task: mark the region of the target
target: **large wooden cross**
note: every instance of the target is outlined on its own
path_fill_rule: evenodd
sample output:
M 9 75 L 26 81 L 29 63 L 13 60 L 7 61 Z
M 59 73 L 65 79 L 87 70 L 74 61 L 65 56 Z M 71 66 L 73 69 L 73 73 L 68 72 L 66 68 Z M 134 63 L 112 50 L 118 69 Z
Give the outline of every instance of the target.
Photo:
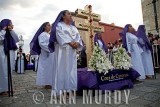
M 87 56 L 87 67 L 90 67 L 88 66 L 90 58 L 93 52 L 94 46 L 94 37 L 95 33 L 93 32 L 104 32 L 104 27 L 99 26 L 94 24 L 94 20 L 95 21 L 97 22 L 101 20 L 101 16 L 98 14 L 92 13 L 92 6 L 90 5 L 86 5 L 84 10 L 80 9 L 77 9 L 75 12 L 77 17 L 83 18 L 83 19 L 87 20 L 86 23 L 78 22 L 75 21 L 75 24 L 78 29 L 83 30 L 88 30 L 88 35 L 85 36 L 87 36 L 86 39 L 86 43 L 87 41 L 86 45 L 87 51 L 86 50 Z

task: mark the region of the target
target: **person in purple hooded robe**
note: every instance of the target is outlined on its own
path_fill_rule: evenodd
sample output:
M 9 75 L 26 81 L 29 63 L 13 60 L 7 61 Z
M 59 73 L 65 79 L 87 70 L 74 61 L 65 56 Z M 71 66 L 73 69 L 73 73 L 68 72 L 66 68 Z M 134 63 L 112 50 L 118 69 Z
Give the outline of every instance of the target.
M 81 51 L 83 47 L 82 40 L 79 33 L 72 20 L 72 18 L 71 13 L 67 10 L 63 10 L 65 11 L 61 11 L 58 16 L 54 23 L 52 24 L 52 28 L 51 32 L 50 41 L 49 47 L 52 53 L 54 51 L 55 58 L 54 61 L 54 65 L 55 67 L 53 71 L 54 73 L 52 89 L 55 93 L 56 90 L 56 95 L 54 96 L 63 95 L 65 96 L 63 97 L 69 97 L 67 96 L 69 95 L 63 94 L 62 90 L 64 90 L 68 92 L 72 92 L 77 90 L 77 54 L 76 52 L 77 48 L 80 52 Z
M 139 79 L 145 79 L 145 74 L 144 67 L 142 61 L 142 57 L 141 55 L 143 51 L 139 45 L 138 44 L 138 39 L 136 35 L 135 36 L 135 32 L 131 24 L 127 24 L 124 29 L 124 30 L 119 33 L 119 34 L 122 38 L 122 42 L 123 46 L 127 51 L 128 55 L 131 56 L 132 68 L 136 70 L 141 76 L 140 75 Z
M 53 68 L 52 64 L 53 66 L 54 53 L 50 53 L 50 51 L 48 47 L 50 35 L 49 33 L 51 29 L 51 26 L 49 22 L 44 22 L 46 23 L 43 23 L 34 36 L 31 42 L 30 43 L 30 54 L 33 55 L 39 55 L 38 67 L 37 72 L 37 79 L 36 84 L 41 86 L 45 86 L 45 88 L 51 88 L 52 82 L 52 74 Z
M 102 37 L 101 33 L 96 33 L 94 38 L 94 42 L 95 44 L 98 43 L 98 46 L 103 50 L 104 54 L 108 54 L 108 49 L 103 40 Z
M 149 78 L 148 74 L 149 75 L 154 75 L 154 71 L 153 66 L 152 57 L 151 52 L 152 54 L 152 46 L 148 38 L 147 37 L 147 36 L 145 32 L 146 30 L 144 25 L 140 25 L 138 28 L 137 34 L 136 34 L 138 38 L 138 42 L 141 47 L 143 50 L 142 56 L 142 60 L 145 72 L 146 78 Z
M 0 23 L 0 93 L 5 94 L 3 95 L 7 94 L 8 88 L 8 69 L 7 64 L 8 66 L 7 61 L 7 55 L 6 53 L 10 52 L 10 57 L 11 73 L 12 73 L 14 65 L 15 59 L 15 52 L 17 49 L 16 43 L 19 42 L 19 39 L 17 35 L 13 30 L 13 25 L 11 20 L 7 19 L 3 19 Z M 10 41 L 9 43 L 9 47 L 10 47 L 9 49 L 7 45 L 6 32 L 8 26 L 9 31 L 9 35 L 8 36 Z

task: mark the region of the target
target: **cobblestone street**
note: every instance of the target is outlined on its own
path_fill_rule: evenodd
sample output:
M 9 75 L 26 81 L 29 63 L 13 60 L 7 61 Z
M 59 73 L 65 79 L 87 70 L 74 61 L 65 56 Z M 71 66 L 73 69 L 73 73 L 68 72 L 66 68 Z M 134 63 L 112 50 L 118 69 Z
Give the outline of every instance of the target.
M 93 104 L 83 105 L 82 100 L 83 102 L 83 96 L 77 95 L 76 101 L 76 105 L 72 104 L 73 105 L 66 104 L 68 105 L 64 105 L 56 104 L 58 105 L 52 104 L 50 104 L 51 89 L 46 89 L 43 87 L 37 86 L 35 85 L 36 81 L 36 72 L 34 72 L 30 70 L 29 70 L 24 73 L 26 74 L 16 74 L 14 71 L 13 76 L 13 82 L 14 96 L 12 97 L 4 96 L 0 95 L 0 107 L 76 107 L 74 106 L 79 107 L 159 107 L 160 103 L 160 74 L 157 74 L 157 79 L 152 79 L 144 80 L 134 84 L 134 88 L 132 89 L 130 89 L 129 104 L 126 104 L 125 101 L 124 93 L 122 90 L 122 103 L 117 105 L 115 104 L 114 103 L 114 97 L 112 97 L 112 103 L 107 105 L 105 104 L 103 99 L 102 98 L 103 103 L 99 105 L 95 103 L 94 98 L 93 99 Z M 40 91 L 44 94 L 44 99 L 42 103 L 40 104 L 35 104 L 35 102 L 33 100 L 33 93 Z

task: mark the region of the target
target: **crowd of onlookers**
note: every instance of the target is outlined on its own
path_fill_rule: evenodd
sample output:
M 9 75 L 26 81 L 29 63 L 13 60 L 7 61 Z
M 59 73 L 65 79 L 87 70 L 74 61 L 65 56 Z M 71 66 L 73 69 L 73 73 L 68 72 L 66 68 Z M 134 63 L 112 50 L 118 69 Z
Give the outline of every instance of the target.
M 153 52 L 152 55 L 154 67 L 156 71 L 160 69 L 160 37 L 158 35 L 154 35 L 150 33 L 148 33 L 148 40 L 149 38 L 151 45 L 152 43 L 152 48 Z
M 154 35 L 150 33 L 148 33 L 148 39 L 149 39 L 151 44 L 158 44 L 159 46 L 160 42 L 160 37 L 158 35 Z

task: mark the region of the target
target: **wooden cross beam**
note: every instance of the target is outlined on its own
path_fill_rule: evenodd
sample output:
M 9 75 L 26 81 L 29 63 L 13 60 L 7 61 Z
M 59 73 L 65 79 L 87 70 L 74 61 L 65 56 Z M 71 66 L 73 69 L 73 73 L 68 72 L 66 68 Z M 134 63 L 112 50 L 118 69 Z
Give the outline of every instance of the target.
M 85 20 L 87 20 L 86 22 L 88 23 L 76 22 L 75 23 L 76 27 L 81 30 L 87 30 L 89 34 L 88 33 L 87 37 L 88 35 L 87 40 L 89 43 L 90 44 L 86 44 L 87 50 L 87 64 L 89 64 L 89 60 L 93 52 L 94 46 L 94 32 L 104 32 L 104 27 L 98 26 L 99 25 L 94 25 L 94 21 L 96 21 L 97 22 L 101 20 L 101 16 L 98 14 L 92 13 L 92 6 L 90 5 L 86 5 L 84 10 L 80 9 L 77 9 L 75 12 L 77 17 L 79 17 Z
M 83 30 L 87 30 L 91 27 L 94 31 L 95 32 L 104 32 L 104 27 L 95 25 L 90 26 L 88 23 L 75 22 L 76 27 L 79 29 Z

